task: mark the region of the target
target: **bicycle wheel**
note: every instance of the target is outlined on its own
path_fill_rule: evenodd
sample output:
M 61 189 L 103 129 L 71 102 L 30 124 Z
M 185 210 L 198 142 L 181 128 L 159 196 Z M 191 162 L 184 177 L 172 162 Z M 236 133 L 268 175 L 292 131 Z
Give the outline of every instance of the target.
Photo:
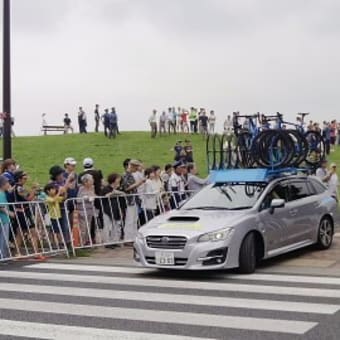
M 240 165 L 245 168 L 246 168 L 250 167 L 253 163 L 251 156 L 251 147 L 252 143 L 251 139 L 252 135 L 248 132 L 242 132 L 238 135 L 237 140 L 237 148 L 240 159 Z
M 260 166 L 267 167 L 272 167 L 272 168 L 288 166 L 290 162 L 294 155 L 294 146 L 293 142 L 288 133 L 284 131 L 278 130 L 267 130 L 261 132 L 255 139 L 253 143 L 252 150 L 252 155 L 257 161 Z
M 298 167 L 305 159 L 307 155 L 308 151 L 308 145 L 307 141 L 305 137 L 300 131 L 294 130 L 286 130 L 294 145 L 294 154 L 291 160 L 290 161 L 290 166 Z
M 315 131 L 308 131 L 305 135 L 306 140 L 308 144 L 308 150 L 307 154 L 305 158 L 306 163 L 313 166 L 316 166 L 321 163 L 322 160 L 325 159 L 325 145 L 324 140 L 320 133 Z
M 238 154 L 236 148 L 234 135 L 230 135 L 224 134 L 221 141 L 222 147 L 223 149 L 222 164 L 221 168 L 225 169 L 229 169 L 236 168 L 238 163 Z
M 210 170 L 216 170 L 220 169 L 223 162 L 223 158 L 222 160 L 223 154 L 223 150 L 220 137 L 216 134 L 212 135 L 208 135 L 207 137 L 206 144 L 206 149 L 208 168 Z

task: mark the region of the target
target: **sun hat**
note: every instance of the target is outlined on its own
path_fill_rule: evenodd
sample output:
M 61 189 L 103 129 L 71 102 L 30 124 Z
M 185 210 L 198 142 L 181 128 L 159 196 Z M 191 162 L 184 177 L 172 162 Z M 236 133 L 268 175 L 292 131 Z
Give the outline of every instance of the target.
M 89 158 L 86 158 L 83 160 L 83 164 L 84 168 L 89 168 L 93 167 L 94 163 L 93 159 L 88 157 Z
M 76 160 L 72 157 L 67 157 L 66 159 L 65 157 L 64 164 L 65 165 L 75 165 L 77 164 Z

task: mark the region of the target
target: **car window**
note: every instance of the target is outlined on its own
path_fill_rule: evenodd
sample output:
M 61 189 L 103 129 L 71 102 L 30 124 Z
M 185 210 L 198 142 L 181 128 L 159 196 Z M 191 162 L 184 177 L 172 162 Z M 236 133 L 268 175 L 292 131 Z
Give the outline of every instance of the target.
M 257 202 L 266 186 L 266 183 L 248 183 L 246 184 L 217 184 L 206 187 L 200 191 L 186 202 L 180 209 L 186 210 L 203 209 L 209 210 L 220 209 L 236 210 L 252 208 Z
M 284 199 L 286 203 L 288 199 L 288 185 L 284 182 L 280 182 L 266 195 L 261 204 L 260 209 L 262 210 L 270 208 L 271 202 L 274 199 Z
M 304 198 L 310 196 L 311 194 L 308 188 L 307 183 L 306 181 L 294 181 L 289 184 L 289 190 L 288 201 L 292 201 Z
M 314 194 L 320 194 L 325 192 L 327 188 L 321 183 L 319 181 L 315 180 L 312 180 L 309 182 L 311 186 L 312 186 L 314 190 Z

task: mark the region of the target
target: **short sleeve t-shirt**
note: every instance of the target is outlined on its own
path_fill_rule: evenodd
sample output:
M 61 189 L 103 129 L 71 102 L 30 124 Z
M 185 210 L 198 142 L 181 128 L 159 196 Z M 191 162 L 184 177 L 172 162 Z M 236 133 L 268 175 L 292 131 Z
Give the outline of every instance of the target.
M 1 208 L 5 208 L 7 207 L 6 204 L 8 203 L 6 195 L 6 193 L 2 191 L 0 191 L 0 206 Z M 10 219 L 8 215 L 8 214 L 4 213 L 6 212 L 0 211 L 0 220 L 2 224 L 8 224 L 10 223 Z
M 199 119 L 201 123 L 202 126 L 205 127 L 207 126 L 208 118 L 209 117 L 205 116 L 201 115 Z

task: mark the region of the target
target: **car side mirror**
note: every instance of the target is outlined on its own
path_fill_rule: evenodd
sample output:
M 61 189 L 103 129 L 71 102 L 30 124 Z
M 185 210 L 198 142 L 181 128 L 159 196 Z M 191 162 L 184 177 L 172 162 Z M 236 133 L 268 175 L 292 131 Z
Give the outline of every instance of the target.
M 285 200 L 283 199 L 273 199 L 271 202 L 270 209 L 270 213 L 273 214 L 275 209 L 279 208 L 283 208 L 285 205 Z

